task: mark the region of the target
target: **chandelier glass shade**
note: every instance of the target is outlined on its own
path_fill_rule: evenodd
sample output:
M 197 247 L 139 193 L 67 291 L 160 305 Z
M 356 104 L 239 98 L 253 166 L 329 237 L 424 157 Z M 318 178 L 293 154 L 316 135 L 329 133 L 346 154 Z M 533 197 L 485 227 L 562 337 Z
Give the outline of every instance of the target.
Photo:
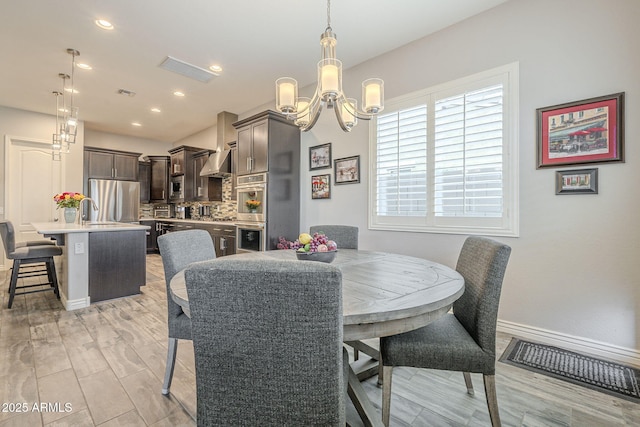
M 384 81 L 377 78 L 366 79 L 362 84 L 362 109 L 358 108 L 357 101 L 353 98 L 346 98 L 342 88 L 342 62 L 336 58 L 335 48 L 337 43 L 336 38 L 330 25 L 330 0 L 327 0 L 327 28 L 321 36 L 321 59 L 317 66 L 317 85 L 313 98 L 299 97 L 297 81 L 290 77 L 284 77 L 276 80 L 276 108 L 304 131 L 310 130 L 316 123 L 323 108 L 334 109 L 339 125 L 344 131 L 349 132 L 357 123 L 358 119 L 369 120 L 384 109 Z

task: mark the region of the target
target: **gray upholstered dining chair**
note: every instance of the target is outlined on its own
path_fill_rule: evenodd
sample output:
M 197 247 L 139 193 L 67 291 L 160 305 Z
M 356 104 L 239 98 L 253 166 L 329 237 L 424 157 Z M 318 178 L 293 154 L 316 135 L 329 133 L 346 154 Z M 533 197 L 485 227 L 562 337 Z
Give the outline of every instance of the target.
M 329 239 L 334 241 L 337 243 L 338 249 L 358 249 L 358 227 L 341 225 L 315 225 L 310 227 L 310 234 L 312 235 L 316 232 L 323 232 Z
M 191 340 L 191 321 L 178 304 L 173 301 L 170 295 L 169 285 L 171 280 L 178 272 L 194 262 L 211 260 L 216 258 L 213 241 L 210 234 L 204 230 L 185 230 L 170 233 L 159 236 L 157 240 L 163 263 L 167 295 L 168 321 L 168 348 L 165 375 L 162 388 L 162 394 L 168 395 L 171 384 L 174 370 L 177 351 L 178 339 Z
M 473 236 L 466 239 L 459 256 L 456 269 L 465 279 L 465 292 L 453 305 L 453 312 L 420 329 L 393 336 L 384 337 L 380 340 L 383 369 L 383 396 L 382 403 L 383 421 L 385 425 L 389 425 L 392 372 L 393 366 L 405 366 L 454 371 L 462 371 L 469 394 L 474 395 L 470 373 L 482 373 L 488 408 L 492 426 L 501 426 L 495 384 L 495 343 L 497 316 L 502 284 L 511 250 L 509 246 L 487 238 Z
M 342 281 L 340 270 L 328 264 L 290 260 L 220 259 L 194 264 L 185 269 L 185 280 L 189 301 L 196 366 L 197 424 L 203 426 L 257 425 L 264 426 L 345 426 L 345 393 L 343 353 Z
M 62 255 L 62 249 L 49 241 L 41 241 L 15 242 L 15 231 L 11 222 L 7 220 L 0 220 L 0 235 L 2 239 L 6 257 L 14 261 L 9 282 L 9 293 L 8 308 L 12 307 L 15 296 L 32 293 L 52 290 L 56 296 L 60 298 L 54 257 Z M 35 283 L 31 282 L 18 286 L 18 279 L 29 278 L 46 275 L 48 282 L 44 283 Z M 17 294 L 16 290 L 23 290 Z

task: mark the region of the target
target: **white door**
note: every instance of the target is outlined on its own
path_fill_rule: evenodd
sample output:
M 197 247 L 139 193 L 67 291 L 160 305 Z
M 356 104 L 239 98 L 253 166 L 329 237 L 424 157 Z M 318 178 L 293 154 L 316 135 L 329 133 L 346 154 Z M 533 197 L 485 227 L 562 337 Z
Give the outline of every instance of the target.
M 5 218 L 11 221 L 16 231 L 16 242 L 41 239 L 41 235 L 37 234 L 30 224 L 34 222 L 48 222 L 57 220 L 59 214 L 53 201 L 53 197 L 62 187 L 62 173 L 64 166 L 64 155 L 61 161 L 53 161 L 51 151 L 51 141 L 11 136 L 7 135 L 5 139 Z

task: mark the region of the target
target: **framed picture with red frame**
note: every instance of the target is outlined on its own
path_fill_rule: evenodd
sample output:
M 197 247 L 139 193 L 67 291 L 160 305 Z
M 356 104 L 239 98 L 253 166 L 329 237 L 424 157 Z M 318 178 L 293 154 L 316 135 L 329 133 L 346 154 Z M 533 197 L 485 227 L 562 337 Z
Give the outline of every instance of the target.
M 624 92 L 537 109 L 537 168 L 596 163 L 613 162 L 624 162 Z

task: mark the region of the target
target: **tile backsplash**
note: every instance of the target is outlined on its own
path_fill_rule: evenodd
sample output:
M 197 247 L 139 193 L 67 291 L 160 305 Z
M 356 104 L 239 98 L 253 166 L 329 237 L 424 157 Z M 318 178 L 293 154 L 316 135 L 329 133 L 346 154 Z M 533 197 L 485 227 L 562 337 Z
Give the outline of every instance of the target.
M 190 208 L 191 215 L 191 219 L 204 220 L 235 220 L 237 211 L 236 200 L 231 200 L 232 192 L 232 180 L 236 177 L 231 176 L 223 178 L 222 201 L 201 202 L 197 201 L 180 203 L 180 205 Z M 145 217 L 152 218 L 153 214 L 154 204 L 140 204 L 140 217 Z M 201 217 L 199 207 L 202 206 L 210 206 L 210 215 L 205 217 Z

